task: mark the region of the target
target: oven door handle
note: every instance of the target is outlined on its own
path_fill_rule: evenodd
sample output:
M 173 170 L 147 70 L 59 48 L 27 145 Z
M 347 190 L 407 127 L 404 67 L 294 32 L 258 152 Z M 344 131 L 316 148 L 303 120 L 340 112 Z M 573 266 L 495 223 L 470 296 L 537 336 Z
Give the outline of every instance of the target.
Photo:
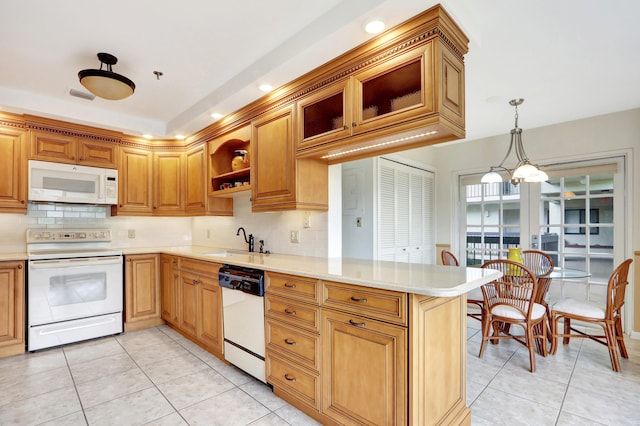
M 41 260 L 29 261 L 29 269 L 45 269 L 71 267 L 79 267 L 114 264 L 122 264 L 122 256 L 109 256 L 107 257 L 77 258 L 53 260 Z

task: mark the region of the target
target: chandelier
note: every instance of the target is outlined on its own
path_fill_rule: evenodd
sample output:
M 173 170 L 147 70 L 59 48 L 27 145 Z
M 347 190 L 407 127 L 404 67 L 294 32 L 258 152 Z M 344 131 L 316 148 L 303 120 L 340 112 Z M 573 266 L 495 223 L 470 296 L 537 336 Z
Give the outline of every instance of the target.
M 502 171 L 509 174 L 509 179 L 514 186 L 521 182 L 543 182 L 549 179 L 547 174 L 543 171 L 539 169 L 537 165 L 531 164 L 524 150 L 522 142 L 522 129 L 518 127 L 518 106 L 524 102 L 524 98 L 509 100 L 509 104 L 515 107 L 515 125 L 511 132 L 510 144 L 507 153 L 499 165 L 490 167 L 490 170 L 481 179 L 481 183 L 496 183 L 503 182 L 503 176 L 497 171 Z M 514 149 L 518 161 L 514 168 L 510 170 L 503 166 L 512 151 Z

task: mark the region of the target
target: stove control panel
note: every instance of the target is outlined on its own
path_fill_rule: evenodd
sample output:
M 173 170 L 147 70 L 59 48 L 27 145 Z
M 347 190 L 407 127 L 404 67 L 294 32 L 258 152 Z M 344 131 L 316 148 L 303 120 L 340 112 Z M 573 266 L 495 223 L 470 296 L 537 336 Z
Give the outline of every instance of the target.
M 111 229 L 27 229 L 27 243 L 63 242 L 65 241 L 74 242 L 111 242 Z

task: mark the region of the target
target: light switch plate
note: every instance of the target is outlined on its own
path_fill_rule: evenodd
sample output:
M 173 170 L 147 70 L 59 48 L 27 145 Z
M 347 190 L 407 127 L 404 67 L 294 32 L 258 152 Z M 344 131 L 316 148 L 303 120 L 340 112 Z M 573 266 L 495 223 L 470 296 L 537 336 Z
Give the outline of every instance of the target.
M 297 230 L 291 230 L 290 233 L 290 242 L 293 243 L 299 243 L 299 231 Z

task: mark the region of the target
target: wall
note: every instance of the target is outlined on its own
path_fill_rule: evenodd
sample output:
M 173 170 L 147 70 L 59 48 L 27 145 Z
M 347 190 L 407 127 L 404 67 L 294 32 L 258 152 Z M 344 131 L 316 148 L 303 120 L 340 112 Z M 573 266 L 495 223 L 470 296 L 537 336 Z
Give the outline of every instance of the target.
M 374 202 L 374 163 L 373 158 L 359 160 L 345 163 L 342 166 L 342 248 L 344 257 L 370 259 L 374 258 L 374 237 L 375 233 Z M 356 221 L 359 216 L 363 225 L 358 227 Z
M 328 243 L 327 212 L 310 212 L 310 229 L 303 229 L 304 211 L 294 211 L 262 213 L 252 213 L 249 197 L 243 196 L 234 198 L 234 217 L 194 217 L 192 226 L 193 244 L 211 247 L 225 247 L 233 249 L 247 250 L 248 246 L 241 235 L 235 236 L 239 227 L 244 227 L 247 234 L 253 234 L 255 239 L 255 246 L 256 252 L 259 247 L 258 241 L 262 239 L 265 243 L 265 249 L 273 253 L 327 257 L 328 249 Z M 300 242 L 296 244 L 289 241 L 290 230 L 300 230 Z

